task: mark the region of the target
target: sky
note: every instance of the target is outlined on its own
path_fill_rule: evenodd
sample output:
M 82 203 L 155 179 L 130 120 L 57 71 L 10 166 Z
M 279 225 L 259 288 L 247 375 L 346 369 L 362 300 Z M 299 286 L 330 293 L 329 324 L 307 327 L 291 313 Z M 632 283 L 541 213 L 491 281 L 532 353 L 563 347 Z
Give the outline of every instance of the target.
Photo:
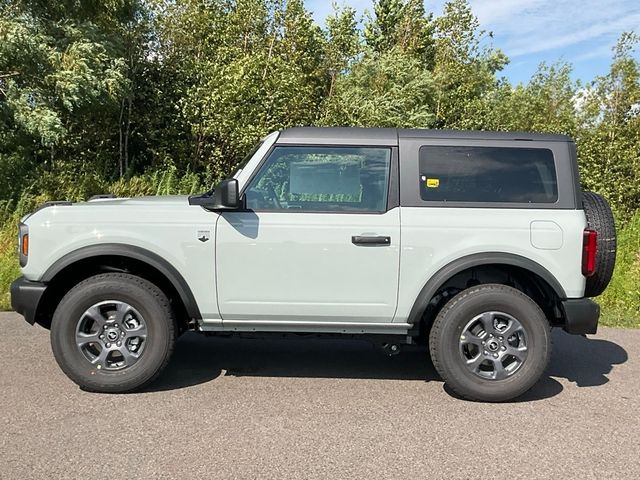
M 621 33 L 632 30 L 640 35 L 640 0 L 469 0 L 472 8 L 480 23 L 482 29 L 493 32 L 492 45 L 502 50 L 510 58 L 510 63 L 502 72 L 512 83 L 527 82 L 541 62 L 551 63 L 565 61 L 573 64 L 573 78 L 586 82 L 608 72 L 612 54 L 612 49 Z M 324 26 L 324 20 L 331 11 L 331 0 L 305 0 L 306 5 L 318 23 Z M 372 11 L 372 0 L 337 0 L 337 5 L 347 5 L 355 7 L 361 17 L 366 10 Z M 425 8 L 437 15 L 441 13 L 444 0 L 425 0 Z

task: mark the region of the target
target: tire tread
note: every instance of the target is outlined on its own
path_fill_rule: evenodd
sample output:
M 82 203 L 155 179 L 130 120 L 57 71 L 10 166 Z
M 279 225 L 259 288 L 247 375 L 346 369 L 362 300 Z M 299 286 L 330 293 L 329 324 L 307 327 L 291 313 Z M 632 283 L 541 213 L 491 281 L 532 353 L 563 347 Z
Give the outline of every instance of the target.
M 69 366 L 67 362 L 57 361 L 61 368 L 68 377 L 86 391 L 108 393 L 129 392 L 139 390 L 155 380 L 168 364 L 174 351 L 177 328 L 177 323 L 169 299 L 156 285 L 145 279 L 131 274 L 114 272 L 95 275 L 80 282 L 67 292 L 60 302 L 59 306 L 64 304 L 66 300 L 79 290 L 92 286 L 96 288 L 100 287 L 99 282 L 115 281 L 121 284 L 129 284 L 140 288 L 150 294 L 165 313 L 168 322 L 168 332 L 167 343 L 162 360 L 153 373 L 142 381 L 136 381 L 133 385 L 129 379 L 124 379 L 122 383 L 106 385 L 102 383 L 79 377 Z M 56 350 L 53 338 L 53 332 L 54 324 L 52 325 L 52 347 Z M 54 323 L 56 322 L 56 317 L 54 313 Z
M 587 277 L 585 289 L 585 297 L 594 297 L 603 293 L 612 278 L 616 259 L 616 246 L 617 242 L 615 224 L 614 218 L 610 207 L 608 203 L 601 195 L 591 192 L 583 192 L 583 205 L 588 227 L 596 231 L 598 235 L 597 240 L 596 266 L 595 272 L 591 277 Z
M 483 292 L 500 292 L 518 296 L 533 304 L 539 309 L 538 305 L 529 297 L 521 291 L 505 285 L 497 284 L 484 284 L 464 290 L 454 297 L 441 309 L 433 323 L 429 337 L 429 351 L 434 367 L 449 389 L 462 399 L 476 401 L 476 397 L 467 393 L 456 386 L 464 380 L 456 377 L 455 372 L 444 368 L 441 362 L 441 345 L 439 341 L 441 336 L 441 332 L 449 318 L 450 312 L 465 299 L 472 295 L 476 295 Z M 547 359 L 551 356 L 552 345 L 550 333 L 550 324 L 546 322 L 546 330 L 549 340 L 549 346 L 547 354 Z M 494 401 L 505 401 L 523 394 L 531 387 L 522 388 L 522 391 L 507 399 L 501 400 L 491 400 Z

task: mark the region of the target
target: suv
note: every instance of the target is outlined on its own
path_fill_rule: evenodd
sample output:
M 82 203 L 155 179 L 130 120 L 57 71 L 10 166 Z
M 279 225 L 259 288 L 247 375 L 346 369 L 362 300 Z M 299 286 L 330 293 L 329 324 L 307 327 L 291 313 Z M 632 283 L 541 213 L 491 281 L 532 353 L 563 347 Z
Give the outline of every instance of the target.
M 236 174 L 209 192 L 195 196 L 120 198 L 104 195 L 84 203 L 50 202 L 23 219 L 19 227 L 19 255 L 23 274 L 11 287 L 12 306 L 29 321 L 50 328 L 53 353 L 62 370 L 84 390 L 125 393 L 150 383 L 167 364 L 179 334 L 188 330 L 224 336 L 234 332 L 348 335 L 373 340 L 392 355 L 404 344 L 427 342 L 433 364 L 451 390 L 466 399 L 501 402 L 523 394 L 535 384 L 547 366 L 551 348 L 550 327 L 560 327 L 572 334 L 596 333 L 600 308 L 588 298 L 600 294 L 609 282 L 615 261 L 615 231 L 611 210 L 601 197 L 581 190 L 574 143 L 566 136 L 541 134 L 357 128 L 293 128 L 265 136 Z

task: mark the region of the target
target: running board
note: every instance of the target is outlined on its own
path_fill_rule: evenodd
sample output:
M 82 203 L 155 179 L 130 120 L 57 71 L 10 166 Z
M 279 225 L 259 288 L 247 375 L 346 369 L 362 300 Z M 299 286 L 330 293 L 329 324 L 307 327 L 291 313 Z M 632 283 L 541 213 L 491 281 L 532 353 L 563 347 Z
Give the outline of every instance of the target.
M 413 325 L 406 323 L 378 323 L 356 322 L 316 322 L 294 321 L 265 321 L 219 320 L 214 323 L 203 322 L 198 327 L 201 332 L 221 332 L 225 331 L 246 332 L 290 332 L 313 333 L 335 333 L 358 334 L 390 334 L 407 335 Z

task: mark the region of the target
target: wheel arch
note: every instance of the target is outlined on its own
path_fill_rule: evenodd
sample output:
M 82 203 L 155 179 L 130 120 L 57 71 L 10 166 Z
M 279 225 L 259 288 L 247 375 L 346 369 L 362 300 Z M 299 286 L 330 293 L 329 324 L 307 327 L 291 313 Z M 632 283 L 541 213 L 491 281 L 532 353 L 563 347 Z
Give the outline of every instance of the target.
M 567 298 L 565 290 L 553 274 L 540 264 L 528 258 L 515 254 L 499 252 L 489 252 L 469 255 L 458 259 L 446 265 L 436 272 L 425 284 L 418 295 L 409 314 L 408 323 L 418 326 L 422 321 L 425 314 L 432 301 L 439 291 L 458 275 L 480 268 L 489 268 L 494 267 L 505 270 L 513 269 L 522 273 L 526 272 L 532 275 L 536 282 L 539 282 L 541 287 L 553 293 L 558 299 L 562 300 Z
M 130 271 L 156 284 L 171 300 L 177 315 L 182 316 L 187 324 L 190 319 L 200 320 L 202 317 L 194 296 L 187 282 L 177 269 L 158 254 L 140 247 L 115 243 L 86 246 L 66 254 L 51 265 L 45 272 L 40 280 L 48 287 L 39 303 L 35 319 L 46 328 L 57 303 L 73 286 L 89 276 L 107 271 Z

